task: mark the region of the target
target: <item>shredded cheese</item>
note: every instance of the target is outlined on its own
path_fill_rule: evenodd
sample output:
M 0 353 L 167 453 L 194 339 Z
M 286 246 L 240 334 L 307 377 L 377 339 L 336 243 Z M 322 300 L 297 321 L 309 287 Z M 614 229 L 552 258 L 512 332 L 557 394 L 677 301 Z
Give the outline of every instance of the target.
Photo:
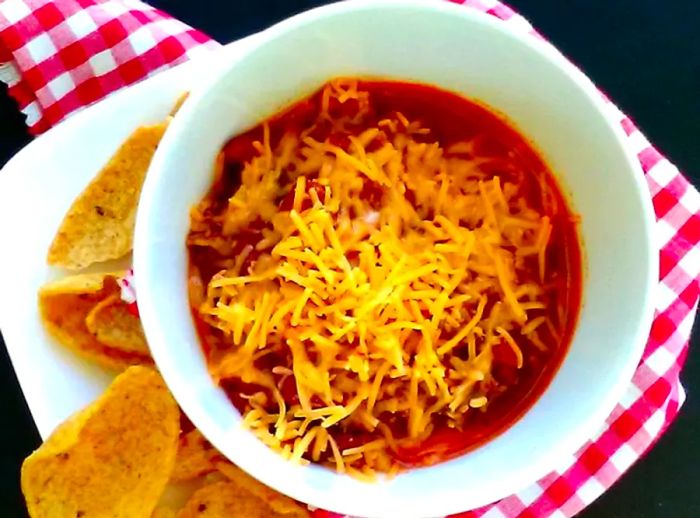
M 256 260 L 242 272 L 251 247 L 246 247 L 210 281 L 198 314 L 225 337 L 231 347 L 212 369 L 217 379 L 235 378 L 264 387 L 273 397 L 248 398 L 244 422 L 267 444 L 294 460 L 310 459 L 334 464 L 338 471 L 369 477 L 374 469 L 393 473 L 399 468 L 389 453 L 406 441 L 412 444 L 430 437 L 435 416 L 442 416 L 450 427 L 459 429 L 468 413 L 488 408 L 494 345 L 503 343 L 512 349 L 519 369 L 525 360 L 518 340 L 546 348 L 537 331 L 554 325 L 541 315 L 547 266 L 545 256 L 552 229 L 550 219 L 524 203 L 513 184 L 481 169 L 484 159 L 474 158 L 472 142 L 453 143 L 447 151 L 437 143 L 425 143 L 430 130 L 398 113 L 352 137 L 347 148 L 313 138 L 313 126 L 299 134 L 286 134 L 274 148 L 266 125 L 262 141 L 254 143 L 257 154 L 245 163 L 239 186 L 220 222 L 224 238 L 235 242 L 237 234 L 259 219 L 268 226 Z M 341 130 L 364 119 L 368 109 L 367 93 L 359 91 L 356 81 L 333 81 L 323 89 L 319 119 Z M 337 441 L 348 426 L 365 430 L 373 440 L 346 448 Z M 338 118 L 330 116 L 334 103 L 357 102 L 357 113 Z M 382 421 L 389 415 L 405 417 L 405 430 L 399 435 Z M 270 371 L 257 363 L 268 354 L 287 359 Z M 382 191 L 381 205 L 366 196 L 367 189 Z M 295 399 L 283 395 L 282 386 L 293 380 Z M 291 209 L 280 210 L 277 200 L 291 194 Z M 208 204 L 193 211 L 193 221 L 204 220 Z M 282 181 L 284 171 L 291 183 Z

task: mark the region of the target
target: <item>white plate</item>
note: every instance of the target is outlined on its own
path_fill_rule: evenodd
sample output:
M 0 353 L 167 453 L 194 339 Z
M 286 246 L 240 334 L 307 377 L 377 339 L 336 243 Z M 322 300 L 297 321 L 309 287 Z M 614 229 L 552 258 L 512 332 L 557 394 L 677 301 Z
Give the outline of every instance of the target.
M 66 211 L 74 199 L 104 164 L 129 133 L 138 126 L 165 119 L 179 95 L 212 72 L 212 57 L 201 55 L 194 60 L 163 72 L 136 85 L 121 91 L 78 113 L 30 143 L 8 162 L 0 173 L 0 326 L 10 358 L 39 433 L 44 439 L 65 418 L 96 398 L 114 376 L 114 372 L 103 369 L 84 360 L 57 344 L 43 329 L 37 307 L 37 291 L 42 284 L 66 274 L 60 270 L 48 267 L 45 260 L 48 247 Z M 250 37 L 230 44 L 215 52 L 237 53 L 250 43 Z M 107 271 L 103 264 L 98 270 Z

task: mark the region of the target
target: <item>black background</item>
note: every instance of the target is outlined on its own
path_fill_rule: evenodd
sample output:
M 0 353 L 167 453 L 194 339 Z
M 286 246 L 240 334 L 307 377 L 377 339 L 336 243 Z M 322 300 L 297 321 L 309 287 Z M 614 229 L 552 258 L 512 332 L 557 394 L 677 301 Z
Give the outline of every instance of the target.
M 700 184 L 700 36 L 700 3 L 695 0 L 513 0 L 509 4 L 527 17 L 539 31 L 552 41 L 628 114 L 632 117 L 652 141 L 690 177 L 696 186 Z M 678 418 L 656 447 L 612 488 L 579 516 L 587 517 L 660 517 L 700 517 L 700 357 L 697 329 L 683 376 L 688 398 Z M 327 2 L 291 0 L 152 0 L 152 4 L 201 29 L 223 43 L 257 31 L 298 11 Z M 9 517 L 26 515 L 19 489 L 19 467 L 23 458 L 39 445 L 39 438 L 19 388 L 4 347 L 0 347 L 0 516 Z M 22 119 L 3 90 L 0 94 L 0 166 L 29 141 Z M 4 247 L 12 244 L 1 243 L 0 255 Z

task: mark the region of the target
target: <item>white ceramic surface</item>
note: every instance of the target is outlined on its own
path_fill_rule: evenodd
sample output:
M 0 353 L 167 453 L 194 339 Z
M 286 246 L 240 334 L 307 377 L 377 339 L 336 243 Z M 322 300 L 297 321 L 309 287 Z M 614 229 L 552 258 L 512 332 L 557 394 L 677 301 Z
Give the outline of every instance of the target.
M 162 120 L 169 112 L 178 96 L 208 74 L 221 59 L 207 53 L 194 60 L 161 73 L 81 111 L 33 141 L 3 166 L 0 173 L 0 328 L 11 360 L 29 408 L 41 436 L 45 439 L 59 423 L 94 399 L 114 377 L 114 373 L 79 358 L 56 343 L 43 329 L 37 309 L 37 292 L 41 284 L 69 273 L 46 266 L 46 252 L 63 216 L 75 197 L 87 184 L 131 131 L 140 125 Z M 241 40 L 216 52 L 235 54 L 246 46 L 250 40 Z M 101 271 L 128 267 L 128 260 L 92 268 Z
M 606 118 L 603 102 L 591 83 L 550 46 L 533 38 L 509 33 L 498 20 L 442 2 L 357 1 L 337 4 L 299 15 L 263 32 L 254 48 L 226 64 L 222 73 L 208 81 L 186 102 L 162 142 L 146 180 L 137 221 L 134 261 L 141 314 L 152 352 L 170 388 L 187 414 L 220 451 L 261 481 L 297 499 L 334 511 L 363 516 L 401 517 L 442 515 L 481 506 L 521 489 L 549 471 L 587 439 L 603 421 L 627 385 L 640 358 L 652 316 L 649 298 L 657 273 L 657 258 L 651 241 L 652 207 L 637 159 L 623 149 L 621 129 Z M 296 99 L 313 91 L 329 78 L 341 75 L 379 76 L 432 83 L 482 101 L 504 113 L 538 146 L 570 194 L 575 210 L 581 214 L 586 266 L 583 309 L 572 347 L 550 387 L 526 415 L 505 433 L 473 452 L 437 466 L 405 472 L 390 480 L 367 484 L 316 466 L 302 467 L 285 461 L 242 428 L 239 414 L 208 376 L 187 305 L 185 236 L 189 227 L 188 210 L 209 188 L 214 157 L 226 140 Z

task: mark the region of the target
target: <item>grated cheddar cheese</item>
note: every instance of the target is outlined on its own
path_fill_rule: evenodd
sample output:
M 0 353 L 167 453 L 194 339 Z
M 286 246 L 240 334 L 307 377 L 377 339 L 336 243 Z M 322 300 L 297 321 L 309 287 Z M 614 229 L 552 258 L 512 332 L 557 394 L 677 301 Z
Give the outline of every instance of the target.
M 246 425 L 268 445 L 296 462 L 321 462 L 366 479 L 376 471 L 394 474 L 404 463 L 396 452 L 426 443 L 438 429 L 462 430 L 510 387 L 494 374 L 496 364 L 509 353 L 511 372 L 523 368 L 533 351 L 547 351 L 564 335 L 567 319 L 545 311 L 552 302 L 553 278 L 547 259 L 555 214 L 563 210 L 546 182 L 539 183 L 543 207 L 532 206 L 502 159 L 479 155 L 477 137 L 443 145 L 422 122 L 395 111 L 377 121 L 369 93 L 352 80 L 334 80 L 319 93 L 318 110 L 306 124 L 277 134 L 265 123 L 240 165 L 240 183 L 226 200 L 208 196 L 193 211 L 189 247 L 194 250 L 190 299 L 204 326 L 212 375 L 224 386 L 231 382 Z M 215 251 L 216 260 L 203 272 L 203 250 Z M 508 174 L 494 174 L 498 162 Z

